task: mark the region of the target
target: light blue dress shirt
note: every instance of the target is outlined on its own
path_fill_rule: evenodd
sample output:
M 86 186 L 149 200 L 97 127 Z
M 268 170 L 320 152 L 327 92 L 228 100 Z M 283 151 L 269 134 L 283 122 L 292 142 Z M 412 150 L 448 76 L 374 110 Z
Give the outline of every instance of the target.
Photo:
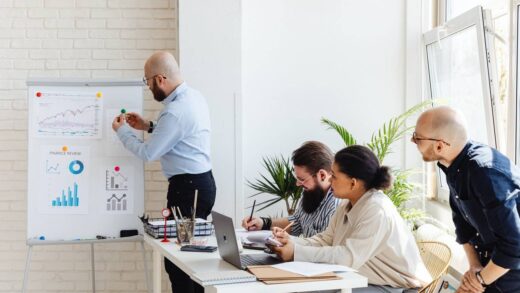
M 140 158 L 146 161 L 160 160 L 164 175 L 168 178 L 180 174 L 199 174 L 211 170 L 210 151 L 210 121 L 208 104 L 201 93 L 187 86 L 185 82 L 177 87 L 163 102 L 164 108 L 160 113 L 153 131 L 148 140 L 144 142 L 135 136 L 129 125 L 124 124 L 117 130 L 117 134 L 124 147 Z

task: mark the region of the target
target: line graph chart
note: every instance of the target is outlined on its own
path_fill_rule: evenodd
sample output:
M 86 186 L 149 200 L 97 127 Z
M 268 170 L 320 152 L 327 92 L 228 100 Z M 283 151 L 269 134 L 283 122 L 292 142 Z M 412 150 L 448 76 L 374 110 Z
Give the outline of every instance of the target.
M 40 137 L 78 137 L 101 138 L 102 103 L 101 99 L 97 99 L 95 95 L 90 96 L 69 94 L 69 96 L 59 95 L 47 95 L 36 103 L 37 111 L 36 122 L 36 135 Z

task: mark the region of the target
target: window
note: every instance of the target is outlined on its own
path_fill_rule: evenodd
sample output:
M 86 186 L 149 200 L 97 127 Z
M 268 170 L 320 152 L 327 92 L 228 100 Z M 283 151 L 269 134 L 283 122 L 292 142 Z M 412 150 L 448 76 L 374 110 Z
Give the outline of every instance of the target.
M 497 146 L 497 138 L 496 111 L 493 105 L 493 100 L 496 95 L 498 81 L 495 77 L 494 46 L 494 37 L 486 33 L 485 26 L 489 26 L 488 22 L 490 15 L 485 17 L 483 8 L 478 6 L 458 16 L 452 18 L 443 25 L 423 34 L 426 52 L 426 60 L 429 91 L 431 99 L 445 99 L 449 105 L 460 110 L 466 117 L 468 124 L 472 126 L 469 130 L 470 138 L 493 146 Z M 442 201 L 447 201 L 449 194 L 442 172 L 437 171 L 438 177 L 438 198 Z
M 507 40 L 509 39 L 510 31 L 509 27 L 510 21 L 509 16 L 510 6 L 510 0 L 445 0 L 443 3 L 445 10 L 441 14 L 445 18 L 440 20 L 443 23 L 453 18 L 478 5 L 482 5 L 487 10 L 491 13 L 489 24 L 486 24 L 486 32 L 494 37 L 494 46 L 498 83 L 498 92 L 495 100 L 495 104 L 497 129 L 497 148 L 505 153 L 513 154 L 507 150 L 508 146 L 507 136 L 508 130 L 508 113 L 510 108 L 509 91 L 508 85 L 509 83 L 509 50 Z

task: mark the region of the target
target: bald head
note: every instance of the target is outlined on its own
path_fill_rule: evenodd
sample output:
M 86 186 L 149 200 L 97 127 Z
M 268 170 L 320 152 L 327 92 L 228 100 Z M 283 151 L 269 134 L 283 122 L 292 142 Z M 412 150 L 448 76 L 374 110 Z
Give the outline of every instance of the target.
M 179 67 L 174 57 L 171 53 L 163 51 L 159 51 L 151 55 L 148 59 L 145 64 L 145 72 L 147 76 L 151 77 L 155 75 L 163 75 L 168 79 L 173 82 L 179 82 L 181 79 Z
M 417 134 L 423 136 L 433 138 L 441 139 L 451 144 L 456 147 L 464 146 L 468 139 L 467 128 L 465 119 L 462 113 L 448 106 L 441 106 L 426 111 L 421 114 L 417 121 L 416 130 Z

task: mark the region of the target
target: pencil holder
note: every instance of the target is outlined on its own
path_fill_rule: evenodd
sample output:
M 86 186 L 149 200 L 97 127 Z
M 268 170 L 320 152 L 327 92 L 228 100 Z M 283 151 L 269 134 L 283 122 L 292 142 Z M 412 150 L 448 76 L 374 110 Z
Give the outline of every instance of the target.
M 179 244 L 183 245 L 184 244 L 189 244 L 194 235 L 194 221 L 190 219 L 186 219 L 177 221 L 176 222 L 177 237 Z

